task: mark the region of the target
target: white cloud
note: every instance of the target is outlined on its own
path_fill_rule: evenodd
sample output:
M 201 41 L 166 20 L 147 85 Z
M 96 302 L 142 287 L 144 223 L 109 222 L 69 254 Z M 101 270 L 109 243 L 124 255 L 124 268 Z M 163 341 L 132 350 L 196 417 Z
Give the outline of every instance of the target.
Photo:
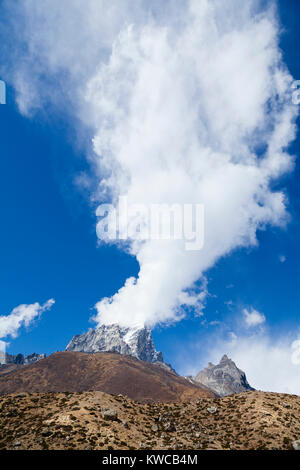
M 0 340 L 0 364 L 5 364 L 6 362 L 6 355 L 5 357 L 6 352 L 6 348 L 8 345 L 9 344 L 5 342 Z
M 281 255 L 279 256 L 279 260 L 281 263 L 285 263 L 286 261 L 286 256 L 285 255 Z
M 0 340 L 0 353 L 5 353 L 6 347 L 7 347 L 7 343 L 3 341 Z M 1 362 L 1 357 L 0 359 L 0 364 Z
M 266 319 L 265 315 L 254 309 L 249 309 L 251 310 L 244 309 L 243 312 L 244 318 L 245 324 L 246 322 L 247 327 L 255 327 L 264 323 L 265 323 Z
M 148 241 L 144 243 L 131 242 L 129 250 L 139 261 L 140 271 L 137 279 L 129 278 L 121 289 L 110 298 L 102 299 L 96 306 L 98 323 L 144 324 L 153 325 L 177 320 L 183 317 L 182 303 L 201 311 L 206 290 L 195 289 L 195 284 L 218 259 L 237 248 L 257 244 L 256 232 L 267 225 L 282 226 L 287 220 L 285 194 L 272 189 L 274 180 L 293 168 L 293 157 L 285 151 L 295 135 L 295 119 L 299 109 L 292 103 L 290 88 L 293 80 L 284 66 L 278 42 L 279 28 L 273 9 L 258 10 L 259 2 L 254 1 L 224 0 L 137 1 L 133 9 L 131 1 L 95 0 L 49 1 L 29 0 L 20 4 L 13 17 L 18 18 L 19 60 L 15 60 L 7 74 L 16 87 L 21 111 L 28 113 L 48 100 L 71 102 L 73 111 L 83 124 L 94 129 L 94 175 L 100 181 L 98 198 L 109 195 L 114 202 L 120 194 L 127 196 L 129 203 L 199 203 L 205 205 L 205 245 L 201 252 L 186 252 L 182 241 Z M 8 10 L 15 9 L 8 1 Z M 258 149 L 266 149 L 262 155 Z
M 51 308 L 55 302 L 52 298 L 45 303 L 46 304 L 41 305 L 37 303 L 27 305 L 25 304 L 20 305 L 14 308 L 10 314 L 6 316 L 0 316 L 0 338 L 5 338 L 10 335 L 12 338 L 16 338 L 21 327 L 27 327 L 45 311 Z
M 292 356 L 292 363 L 299 366 L 300 364 L 300 340 L 296 340 L 292 343 L 292 347 L 291 345 L 293 351 Z

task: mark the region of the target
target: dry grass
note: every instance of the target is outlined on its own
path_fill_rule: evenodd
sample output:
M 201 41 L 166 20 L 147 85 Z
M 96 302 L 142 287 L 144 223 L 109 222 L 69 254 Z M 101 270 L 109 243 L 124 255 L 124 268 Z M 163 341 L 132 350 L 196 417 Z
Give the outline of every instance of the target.
M 28 394 L 24 396 L 8 395 L 0 397 L 0 449 L 166 449 L 290 449 L 292 441 L 300 439 L 300 397 L 275 393 L 249 392 L 220 399 L 202 398 L 194 402 L 180 403 L 155 403 L 143 404 L 135 402 L 126 397 L 110 395 L 100 392 L 85 392 L 81 393 L 50 393 Z M 117 421 L 107 421 L 101 416 L 104 408 L 114 409 L 117 413 Z M 211 414 L 207 409 L 214 405 L 218 412 Z

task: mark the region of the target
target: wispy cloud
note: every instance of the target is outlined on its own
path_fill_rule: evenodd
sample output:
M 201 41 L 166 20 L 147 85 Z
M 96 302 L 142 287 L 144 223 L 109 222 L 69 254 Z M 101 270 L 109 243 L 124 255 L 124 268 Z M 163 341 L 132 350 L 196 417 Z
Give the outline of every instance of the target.
M 245 323 L 247 327 L 255 327 L 264 323 L 265 323 L 266 319 L 265 315 L 256 310 L 252 308 L 250 310 L 246 309 L 243 309 L 243 314 Z
M 20 328 L 23 327 L 28 328 L 31 323 L 35 320 L 40 317 L 41 314 L 52 307 L 55 302 L 53 299 L 49 299 L 45 304 L 41 305 L 37 303 L 27 305 L 25 304 L 20 305 L 14 308 L 10 314 L 6 316 L 0 316 L 0 338 L 5 338 L 9 336 L 12 338 L 17 338 Z

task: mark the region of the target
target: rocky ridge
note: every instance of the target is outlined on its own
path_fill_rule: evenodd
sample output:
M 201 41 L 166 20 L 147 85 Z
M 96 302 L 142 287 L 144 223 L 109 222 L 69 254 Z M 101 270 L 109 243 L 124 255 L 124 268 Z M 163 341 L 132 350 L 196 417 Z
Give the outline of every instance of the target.
M 26 365 L 34 363 L 42 359 L 46 358 L 46 354 L 39 354 L 35 353 L 25 356 L 22 354 L 12 355 L 5 353 L 3 353 L 0 362 L 2 364 L 10 365 L 8 364 L 22 365 Z
M 153 340 L 151 330 L 146 327 L 139 327 L 135 328 L 123 327 L 117 324 L 102 325 L 96 329 L 91 329 L 86 333 L 74 336 L 66 348 L 66 351 L 70 351 L 90 353 L 109 352 L 115 352 L 124 355 L 128 355 L 140 360 L 156 364 L 171 371 L 175 372 L 170 365 L 165 363 L 161 352 L 156 351 Z

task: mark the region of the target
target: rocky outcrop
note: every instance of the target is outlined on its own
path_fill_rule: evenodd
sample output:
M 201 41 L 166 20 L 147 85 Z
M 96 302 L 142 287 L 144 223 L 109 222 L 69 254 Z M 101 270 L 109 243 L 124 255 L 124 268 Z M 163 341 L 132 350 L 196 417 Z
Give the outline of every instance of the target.
M 225 355 L 224 354 L 219 364 L 215 365 L 211 363 L 202 371 L 199 372 L 197 376 L 191 379 L 195 382 L 204 385 L 222 397 L 229 395 L 247 391 L 252 391 L 254 390 L 249 384 L 243 371 L 239 369 L 234 362 Z
M 35 353 L 25 356 L 22 354 L 12 355 L 5 353 L 7 354 L 3 354 L 1 361 L 2 364 L 7 364 L 26 365 L 31 364 L 45 358 L 47 354 L 39 354 Z
M 24 357 L 24 364 L 31 364 L 35 362 L 39 361 L 45 358 L 46 358 L 46 354 L 40 354 L 34 353 L 29 355 L 28 355 Z
M 75 335 L 66 348 L 66 351 L 71 351 L 91 353 L 104 352 L 115 352 L 124 355 L 128 355 L 144 361 L 159 365 L 174 372 L 170 365 L 164 363 L 163 357 L 161 352 L 156 351 L 150 329 L 146 327 L 140 328 L 136 328 L 122 327 L 116 324 L 111 325 L 102 325 L 96 329 L 92 329 L 81 335 Z
M 300 451 L 300 440 L 296 440 L 298 441 L 294 441 L 292 444 L 294 450 L 296 450 Z

